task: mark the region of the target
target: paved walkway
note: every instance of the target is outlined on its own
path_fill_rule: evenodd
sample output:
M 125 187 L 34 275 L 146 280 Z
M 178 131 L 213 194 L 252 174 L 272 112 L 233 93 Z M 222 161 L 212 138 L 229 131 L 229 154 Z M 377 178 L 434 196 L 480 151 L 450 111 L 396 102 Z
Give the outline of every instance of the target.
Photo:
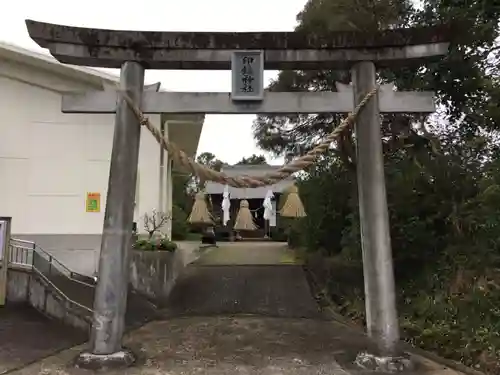
M 228 266 L 233 265 L 272 265 L 276 266 L 281 265 L 300 265 L 299 261 L 295 259 L 295 254 L 284 243 L 268 242 L 239 242 L 235 243 L 221 243 L 215 248 L 209 248 L 199 259 L 194 262 L 194 265 L 209 265 L 213 266 L 218 265 L 224 265 Z
M 219 247 L 205 251 L 198 260 L 189 265 L 175 287 L 162 320 L 149 323 L 127 335 L 124 344 L 140 356 L 136 366 L 125 370 L 106 371 L 105 374 L 146 375 L 166 374 L 173 375 L 298 375 L 327 374 L 332 375 L 367 374 L 353 364 L 356 354 L 364 350 L 373 351 L 372 344 L 362 334 L 334 321 L 325 320 L 312 295 L 300 265 L 296 264 L 292 253 L 280 244 L 239 243 L 235 244 L 224 244 Z M 84 347 L 76 347 L 38 362 L 14 373 L 18 375 L 50 374 L 65 375 L 80 375 L 92 373 L 68 365 Z M 417 365 L 415 374 L 457 374 L 452 371 L 418 357 L 414 357 Z
M 182 315 L 255 314 L 269 316 L 314 318 L 320 316 L 319 309 L 312 295 L 300 264 L 294 264 L 294 254 L 285 245 L 278 243 L 251 243 L 228 243 L 206 250 L 201 257 L 187 267 L 183 275 L 179 278 L 167 304 L 169 312 L 177 316 Z
M 47 318 L 29 306 L 9 305 L 0 309 L 0 375 L 6 372 L 25 365 L 87 340 L 87 333 L 67 326 Z M 52 274 L 51 279 L 68 297 L 92 309 L 94 297 L 94 289 L 56 274 Z M 156 312 L 145 299 L 134 293 L 129 293 L 128 300 L 126 321 L 129 327 L 139 325 L 155 316 Z M 185 241 L 179 243 L 181 254 L 185 263 L 189 263 L 197 258 L 195 250 L 199 248 L 199 243 Z M 69 250 L 65 253 L 70 254 L 75 250 Z M 91 254 L 90 250 L 81 250 Z M 58 251 L 64 254 L 64 249 Z M 88 261 L 87 266 L 93 264 Z
M 112 375 L 243 375 L 367 375 L 352 364 L 357 351 L 369 349 L 363 336 L 348 329 L 338 323 L 304 319 L 293 319 L 253 317 L 202 317 L 180 318 L 150 323 L 127 336 L 125 344 L 141 356 L 137 366 L 124 370 L 108 371 L 104 373 Z M 85 370 L 72 368 L 69 364 L 83 347 L 77 347 L 29 366 L 15 373 L 17 375 L 53 374 L 58 375 L 84 375 L 93 373 Z M 455 375 L 456 373 L 415 356 L 419 375 Z
M 45 317 L 32 308 L 27 306 L 8 306 L 0 308 L 0 374 L 2 374 L 31 362 L 47 356 L 73 345 L 83 343 L 87 336 L 82 332 L 76 329 L 69 328 Z

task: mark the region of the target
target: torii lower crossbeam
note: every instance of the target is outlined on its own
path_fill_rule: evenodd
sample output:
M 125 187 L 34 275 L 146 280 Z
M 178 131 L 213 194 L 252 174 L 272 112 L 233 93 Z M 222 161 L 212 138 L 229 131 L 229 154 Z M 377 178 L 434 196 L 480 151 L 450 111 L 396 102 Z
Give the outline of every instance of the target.
M 347 113 L 353 110 L 353 99 L 352 87 L 350 91 L 336 92 L 266 92 L 262 102 L 234 102 L 229 93 L 160 92 L 144 92 L 142 106 L 144 113 L 153 114 L 169 113 L 182 114 L 196 113 L 201 114 L 270 114 Z M 430 113 L 435 111 L 434 92 L 392 92 L 392 84 L 381 88 L 379 96 L 380 112 L 385 113 Z M 62 109 L 63 113 L 115 113 L 119 94 L 112 92 L 103 91 L 78 94 L 68 94 L 63 96 Z

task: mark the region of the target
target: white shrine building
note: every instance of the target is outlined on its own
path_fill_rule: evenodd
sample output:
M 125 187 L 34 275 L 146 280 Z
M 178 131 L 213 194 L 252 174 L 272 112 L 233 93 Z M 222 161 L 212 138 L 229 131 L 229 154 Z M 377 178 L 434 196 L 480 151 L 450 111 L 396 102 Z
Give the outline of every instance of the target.
M 14 237 L 33 240 L 48 250 L 71 250 L 75 251 L 94 250 L 93 260 L 100 245 L 100 235 L 102 231 L 110 165 L 114 124 L 114 114 L 62 114 L 61 109 L 62 93 L 102 90 L 118 83 L 120 78 L 95 69 L 61 64 L 50 56 L 37 53 L 0 42 L 0 216 L 12 217 L 12 233 Z M 171 164 L 166 153 L 160 152 L 160 147 L 148 130 L 143 128 L 141 138 L 135 217 L 139 230 L 142 230 L 143 215 L 154 209 L 170 212 L 172 203 Z M 168 137 L 191 156 L 195 156 L 205 116 L 191 115 L 176 116 L 155 114 L 147 116 L 158 129 L 163 126 Z M 100 212 L 87 212 L 87 196 L 90 192 L 100 196 Z M 71 259 L 82 258 L 73 252 L 73 256 L 65 255 Z

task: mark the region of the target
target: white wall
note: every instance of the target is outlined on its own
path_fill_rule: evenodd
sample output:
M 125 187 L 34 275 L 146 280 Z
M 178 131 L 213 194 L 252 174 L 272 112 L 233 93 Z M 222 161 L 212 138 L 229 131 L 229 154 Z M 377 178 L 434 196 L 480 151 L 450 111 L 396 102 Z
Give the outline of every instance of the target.
M 2 62 L 0 81 L 0 216 L 13 216 L 12 234 L 98 234 L 102 232 L 115 115 L 70 115 L 61 113 L 61 95 L 57 92 L 5 77 L 6 65 Z M 139 168 L 139 188 L 138 205 L 135 216 L 142 230 L 142 215 L 158 206 L 159 146 L 146 128 L 142 132 Z M 95 89 L 81 84 L 69 82 L 57 77 L 30 70 L 25 73 L 39 81 L 51 79 L 60 87 L 66 85 L 69 90 L 74 91 Z M 101 213 L 87 213 L 85 203 L 87 192 L 101 192 Z M 160 116 L 149 116 L 155 126 L 160 126 Z

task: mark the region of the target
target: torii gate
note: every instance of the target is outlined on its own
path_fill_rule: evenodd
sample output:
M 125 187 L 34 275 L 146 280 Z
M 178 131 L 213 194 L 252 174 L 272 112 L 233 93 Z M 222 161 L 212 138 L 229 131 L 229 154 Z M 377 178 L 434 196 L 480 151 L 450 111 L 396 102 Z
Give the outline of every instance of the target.
M 338 32 L 322 37 L 294 32 L 257 32 L 243 33 L 115 31 L 62 26 L 26 20 L 30 37 L 62 63 L 121 69 L 121 90 L 146 113 L 245 113 L 278 114 L 350 112 L 376 85 L 376 65 L 388 67 L 411 60 L 424 61 L 447 53 L 450 28 L 446 26 L 396 29 L 376 33 Z M 135 193 L 140 130 L 139 122 L 123 97 L 111 91 L 64 96 L 62 110 L 68 113 L 116 113 L 116 119 L 99 268 L 99 280 L 96 293 L 90 352 L 80 354 L 77 362 L 82 366 L 95 367 L 112 364 L 130 364 L 134 355 L 123 349 L 121 343 L 123 333 L 128 279 L 127 254 L 130 244 L 130 229 L 133 216 L 133 200 Z M 377 355 L 398 360 L 399 329 L 395 301 L 395 291 L 379 116 L 380 112 L 429 113 L 435 110 L 433 93 L 393 92 L 391 85 L 383 87 L 366 105 L 357 118 L 356 127 L 358 185 L 368 334 L 380 345 Z M 233 87 L 231 93 L 205 93 L 143 92 L 145 69 L 168 69 L 233 70 Z M 262 70 L 309 70 L 352 68 L 353 87 L 339 86 L 339 92 L 292 92 L 284 93 L 264 92 Z

